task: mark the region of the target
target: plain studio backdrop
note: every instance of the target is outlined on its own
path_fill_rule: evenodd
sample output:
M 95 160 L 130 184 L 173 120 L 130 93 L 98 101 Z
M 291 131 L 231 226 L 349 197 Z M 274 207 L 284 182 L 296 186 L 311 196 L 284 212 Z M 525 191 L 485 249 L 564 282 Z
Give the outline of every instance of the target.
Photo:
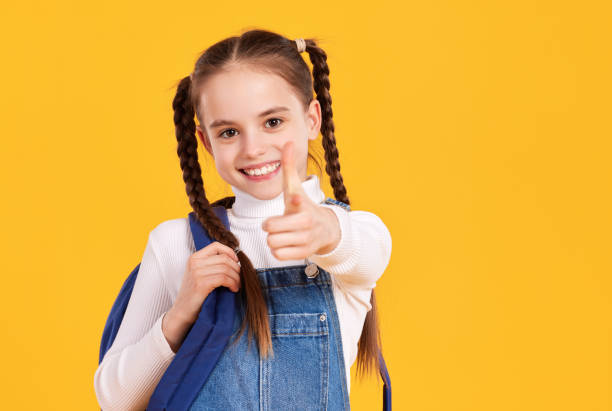
M 376 286 L 384 351 L 391 375 L 394 410 L 587 410 L 610 411 L 611 216 L 611 13 L 609 1 L 560 2 L 556 1 L 300 2 L 123 2 L 113 0 L 101 2 L 53 1 L 3 3 L 0 19 L 2 42 L 1 154 L 3 287 L 1 336 L 3 359 L 0 381 L 4 409 L 97 410 L 93 381 L 103 325 L 122 282 L 141 259 L 149 232 L 163 220 L 185 217 L 190 210 L 178 160 L 171 105 L 176 82 L 191 71 L 199 53 L 214 42 L 248 28 L 265 28 L 293 38 L 317 37 L 328 56 L 335 127 L 342 173 L 353 209 L 375 212 L 389 228 L 393 241 L 391 262 Z M 359 382 L 352 369 L 351 400 L 353 410 L 375 410 L 381 407 L 382 384 L 374 377 Z M 198 146 L 209 200 L 232 194 L 228 186 L 217 177 L 210 157 Z M 326 173 L 323 177 L 324 192 L 332 196 Z

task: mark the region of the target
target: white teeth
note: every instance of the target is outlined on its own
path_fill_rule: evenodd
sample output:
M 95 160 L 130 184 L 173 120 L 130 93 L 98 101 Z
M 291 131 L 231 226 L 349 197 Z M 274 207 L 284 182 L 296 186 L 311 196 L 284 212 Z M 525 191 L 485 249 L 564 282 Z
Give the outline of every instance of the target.
M 269 173 L 275 170 L 280 166 L 280 162 L 275 162 L 277 163 L 270 164 L 258 169 L 244 169 L 245 172 L 250 175 L 264 175 Z

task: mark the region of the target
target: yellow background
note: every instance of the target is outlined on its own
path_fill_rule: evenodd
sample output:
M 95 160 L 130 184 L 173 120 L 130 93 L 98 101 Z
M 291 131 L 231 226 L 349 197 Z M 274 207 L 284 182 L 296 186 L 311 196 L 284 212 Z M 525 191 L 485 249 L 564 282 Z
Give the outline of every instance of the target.
M 272 29 L 290 37 L 318 37 L 328 54 L 334 117 L 343 176 L 353 208 L 374 212 L 384 220 L 393 237 L 392 259 L 377 288 L 385 354 L 391 375 L 394 410 L 610 410 L 611 216 L 611 12 L 609 2 L 522 1 L 353 2 L 112 2 L 4 2 L 0 15 L 2 94 L 1 148 L 3 293 L 1 335 L 3 409 L 97 410 L 93 382 L 103 324 L 122 282 L 140 260 L 150 230 L 166 219 L 185 217 L 190 210 L 177 157 L 171 107 L 176 82 L 191 71 L 199 53 L 218 40 L 250 28 Z M 358 382 L 352 375 L 351 400 L 353 410 L 376 410 L 381 408 L 381 387 L 374 378 Z M 231 194 L 200 149 L 209 199 Z

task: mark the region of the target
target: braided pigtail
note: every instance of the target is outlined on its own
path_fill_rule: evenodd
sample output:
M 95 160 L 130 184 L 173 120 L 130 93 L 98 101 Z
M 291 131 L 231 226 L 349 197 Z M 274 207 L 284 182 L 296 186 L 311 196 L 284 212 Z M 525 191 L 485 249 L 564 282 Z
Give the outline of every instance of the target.
M 339 155 L 334 132 L 333 114 L 331 104 L 329 73 L 327 62 L 327 55 L 323 49 L 319 47 L 313 39 L 305 40 L 307 53 L 313 66 L 313 87 L 321 107 L 322 116 L 321 123 L 322 144 L 325 151 L 326 171 L 330 177 L 330 183 L 333 189 L 336 200 L 350 204 L 340 171 Z M 358 343 L 357 366 L 357 376 L 361 377 L 379 368 L 379 361 L 378 352 L 382 348 L 378 319 L 375 290 L 372 289 L 370 302 L 372 307 L 367 313 L 361 335 Z
M 305 41 L 307 50 L 313 67 L 313 86 L 317 99 L 320 103 L 322 115 L 321 124 L 322 144 L 325 151 L 326 171 L 330 177 L 330 183 L 334 191 L 334 195 L 337 200 L 345 203 L 350 204 L 340 171 L 339 154 L 336 144 L 334 131 L 333 114 L 331 105 L 332 101 L 330 93 L 329 69 L 326 61 L 327 55 L 323 49 L 318 46 L 314 40 L 309 39 Z
M 191 76 L 187 76 L 179 82 L 176 95 L 173 101 L 175 131 L 178 144 L 177 151 L 189 201 L 198 220 L 207 231 L 212 239 L 234 249 L 240 244 L 232 232 L 228 230 L 214 212 L 206 196 L 197 153 L 196 125 L 194 119 L 195 111 L 192 103 L 191 92 Z M 247 255 L 243 252 L 239 252 L 241 286 L 239 291 L 242 305 L 246 310 L 239 332 L 234 342 L 237 342 L 248 324 L 248 337 L 249 347 L 254 335 L 257 340 L 261 357 L 273 354 L 267 306 L 256 271 Z M 229 197 L 213 203 L 231 207 L 234 198 Z

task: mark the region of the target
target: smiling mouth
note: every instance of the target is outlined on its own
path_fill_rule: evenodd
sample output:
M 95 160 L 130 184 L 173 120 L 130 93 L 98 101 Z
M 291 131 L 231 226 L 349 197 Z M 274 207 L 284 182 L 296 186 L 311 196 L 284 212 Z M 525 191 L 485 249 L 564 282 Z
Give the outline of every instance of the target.
M 281 165 L 281 161 L 276 161 L 270 163 L 266 166 L 254 169 L 243 169 L 239 169 L 240 172 L 250 177 L 263 176 L 273 173 L 279 169 Z

